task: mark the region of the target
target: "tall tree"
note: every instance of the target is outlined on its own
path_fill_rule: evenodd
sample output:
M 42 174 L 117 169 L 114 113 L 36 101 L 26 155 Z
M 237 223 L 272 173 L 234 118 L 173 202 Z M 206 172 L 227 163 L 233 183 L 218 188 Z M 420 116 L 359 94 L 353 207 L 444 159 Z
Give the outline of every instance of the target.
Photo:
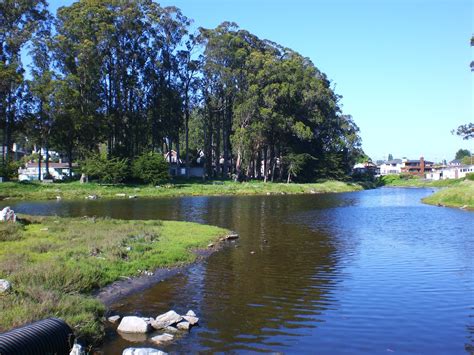
M 20 118 L 22 102 L 22 98 L 24 93 L 24 71 L 21 60 L 21 51 L 24 46 L 32 37 L 41 21 L 43 21 L 47 15 L 47 2 L 44 0 L 4 0 L 0 2 L 0 118 L 1 128 L 3 132 L 3 147 L 2 162 L 9 161 L 11 157 L 12 137 L 16 126 Z

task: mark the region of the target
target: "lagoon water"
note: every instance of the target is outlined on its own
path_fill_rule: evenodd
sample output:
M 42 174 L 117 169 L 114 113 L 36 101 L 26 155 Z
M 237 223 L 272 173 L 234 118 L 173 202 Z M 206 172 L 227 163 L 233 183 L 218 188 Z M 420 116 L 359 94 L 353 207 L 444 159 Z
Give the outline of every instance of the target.
M 238 242 L 212 256 L 204 262 L 193 266 L 186 272 L 119 301 L 111 308 L 120 314 L 154 316 L 172 309 L 182 313 L 192 308 L 200 318 L 200 325 L 161 350 L 169 352 L 264 352 L 342 354 L 368 353 L 459 354 L 474 352 L 474 213 L 457 209 L 441 208 L 421 204 L 419 199 L 431 193 L 431 189 L 414 189 L 388 188 L 343 194 L 225 197 L 201 197 L 123 200 L 22 202 L 11 205 L 17 212 L 33 214 L 54 214 L 66 216 L 94 215 L 128 219 L 170 219 L 212 224 L 233 230 L 241 234 Z M 119 354 L 127 346 L 154 346 L 145 340 L 134 343 L 127 342 L 110 329 L 101 351 L 106 354 Z

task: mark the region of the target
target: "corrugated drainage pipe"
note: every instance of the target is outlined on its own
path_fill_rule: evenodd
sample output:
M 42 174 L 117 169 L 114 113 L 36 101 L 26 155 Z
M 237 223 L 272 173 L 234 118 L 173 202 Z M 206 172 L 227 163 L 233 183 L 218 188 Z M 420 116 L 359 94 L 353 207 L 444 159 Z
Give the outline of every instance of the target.
M 49 318 L 0 334 L 0 355 L 4 355 L 23 354 L 27 355 L 40 354 L 55 354 L 60 355 L 65 354 L 69 354 L 73 346 L 75 337 L 72 330 L 67 323 L 60 319 L 54 318 Z

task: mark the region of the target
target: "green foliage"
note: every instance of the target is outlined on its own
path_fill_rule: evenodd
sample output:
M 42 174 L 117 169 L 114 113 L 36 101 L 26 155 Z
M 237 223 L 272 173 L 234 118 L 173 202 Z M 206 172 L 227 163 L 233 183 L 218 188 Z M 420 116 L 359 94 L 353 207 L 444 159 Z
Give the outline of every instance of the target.
M 148 184 L 156 185 L 164 182 L 169 179 L 169 167 L 162 154 L 157 153 L 153 152 L 147 152 L 149 153 L 144 153 L 138 157 L 133 161 L 132 170 L 134 177 Z
M 474 181 L 474 173 L 469 173 L 467 174 L 466 175 L 466 180 Z
M 15 161 L 9 161 L 2 164 L 0 161 L 0 177 L 2 177 L 6 180 L 12 180 L 17 178 L 18 176 L 18 170 L 21 164 L 21 162 Z
M 128 159 L 112 158 L 108 159 L 102 155 L 94 154 L 96 155 L 91 155 L 83 161 L 81 165 L 83 173 L 104 183 L 120 183 L 126 181 L 130 176 L 129 162 Z
M 315 171 L 317 159 L 310 155 L 311 154 L 303 153 L 301 154 L 290 154 L 284 158 L 283 163 L 287 165 L 288 177 L 288 181 L 290 181 L 292 175 L 297 182 L 306 182 L 315 180 Z
M 469 150 L 465 149 L 460 149 L 456 152 L 455 157 L 456 160 L 461 160 L 466 157 L 471 157 L 471 152 Z

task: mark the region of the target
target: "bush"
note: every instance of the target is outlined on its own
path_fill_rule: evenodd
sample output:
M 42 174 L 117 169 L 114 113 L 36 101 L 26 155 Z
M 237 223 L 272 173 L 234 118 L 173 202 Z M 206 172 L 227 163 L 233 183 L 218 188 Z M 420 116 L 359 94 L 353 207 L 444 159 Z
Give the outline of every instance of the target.
M 121 183 L 128 179 L 130 175 L 129 162 L 127 158 L 112 158 L 108 159 L 105 157 L 97 155 L 91 155 L 83 161 L 81 165 L 83 174 L 84 173 L 92 178 L 97 178 L 100 182 L 107 183 Z
M 18 168 L 20 167 L 20 163 L 15 161 L 8 161 L 10 162 L 0 163 L 0 177 L 2 177 L 6 180 L 10 180 L 15 179 L 18 177 Z
M 469 173 L 467 174 L 466 175 L 466 180 L 474 181 L 474 173 Z
M 133 176 L 138 179 L 146 183 L 153 184 L 155 185 L 163 182 L 169 179 L 169 169 L 168 164 L 162 155 L 154 152 L 147 152 L 149 153 L 144 153 L 135 159 L 132 168 Z

